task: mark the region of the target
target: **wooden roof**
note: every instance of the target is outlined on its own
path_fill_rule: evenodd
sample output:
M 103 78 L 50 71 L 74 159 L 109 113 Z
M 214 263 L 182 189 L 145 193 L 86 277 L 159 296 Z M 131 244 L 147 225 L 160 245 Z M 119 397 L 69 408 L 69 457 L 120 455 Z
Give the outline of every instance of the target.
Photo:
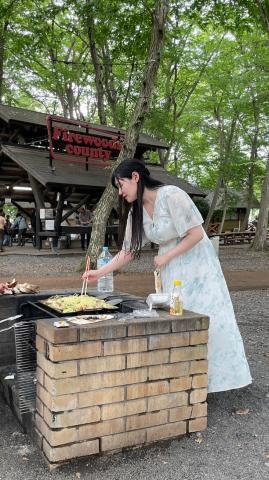
M 53 165 L 56 171 L 52 171 L 49 164 L 49 154 L 47 150 L 42 150 L 20 146 L 2 145 L 2 150 L 4 154 L 10 158 L 25 171 L 31 175 L 41 184 L 46 187 L 60 185 L 65 185 L 79 187 L 101 187 L 105 188 L 110 176 L 110 169 L 89 165 L 88 171 L 85 170 L 85 166 L 77 164 L 64 163 L 60 161 L 54 161 Z M 178 186 L 192 196 L 206 196 L 203 191 L 187 182 L 172 175 L 165 171 L 161 166 L 153 165 L 147 165 L 153 177 L 161 181 L 165 184 L 170 184 Z
M 46 128 L 46 124 L 47 114 L 43 113 L 20 108 L 16 107 L 11 107 L 6 105 L 0 104 L 0 118 L 6 122 L 6 123 L 10 123 L 14 122 L 23 124 L 38 125 L 42 127 Z M 153 149 L 158 148 L 165 149 L 169 149 L 169 145 L 166 143 L 147 134 L 142 133 L 139 137 L 138 146 L 143 147 L 151 148 Z M 94 135 L 106 136 L 105 131 L 107 130 L 108 137 L 111 132 L 119 133 L 124 134 L 127 132 L 124 130 L 109 126 L 103 126 L 85 122 L 80 122 L 81 125 L 89 125 L 93 127 L 98 127 L 102 128 L 102 132 L 99 133 L 95 130 L 89 129 L 89 134 Z M 72 130 L 79 130 L 79 127 L 72 126 Z
M 243 209 L 247 208 L 247 191 L 242 191 L 240 192 L 233 189 L 228 189 L 227 201 L 229 209 Z M 222 191 L 219 196 L 215 209 L 216 210 L 223 210 L 224 204 L 224 192 Z M 214 195 L 214 190 L 206 190 L 206 195 L 205 199 L 210 206 Z M 254 195 L 251 204 L 251 209 L 260 209 L 260 203 Z

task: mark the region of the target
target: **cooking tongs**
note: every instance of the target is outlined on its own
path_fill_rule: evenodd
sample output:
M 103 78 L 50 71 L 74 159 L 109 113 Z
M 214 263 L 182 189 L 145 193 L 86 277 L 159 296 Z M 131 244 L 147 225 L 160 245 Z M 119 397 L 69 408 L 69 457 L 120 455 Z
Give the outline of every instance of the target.
M 87 277 L 87 279 L 83 279 L 83 283 L 81 291 L 81 296 L 83 295 L 87 295 L 88 279 Z M 86 273 L 90 271 L 90 258 L 91 257 L 87 256 L 85 272 Z

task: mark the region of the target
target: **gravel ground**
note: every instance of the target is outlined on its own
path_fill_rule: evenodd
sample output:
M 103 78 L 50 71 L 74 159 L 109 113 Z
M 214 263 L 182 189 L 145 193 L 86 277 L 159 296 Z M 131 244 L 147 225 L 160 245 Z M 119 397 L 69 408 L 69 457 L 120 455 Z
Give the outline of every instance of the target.
M 9 255 L 0 257 L 0 273 L 1 277 L 12 277 L 22 272 L 26 275 L 35 276 L 41 276 L 50 275 L 54 276 L 69 275 L 73 275 L 84 255 L 62 255 L 31 256 L 27 255 Z M 269 270 L 269 252 L 252 252 L 246 244 L 241 246 L 227 246 L 220 248 L 220 259 L 223 270 Z M 152 272 L 153 266 L 153 258 L 156 254 L 156 250 L 147 250 L 142 252 L 141 258 L 132 262 L 121 271 L 128 272 L 134 272 L 139 273 Z
M 82 255 L 66 255 L 63 254 L 59 255 L 34 256 L 26 255 L 16 255 L 0 256 L 0 273 L 1 277 L 13 277 L 23 272 L 24 275 L 36 276 L 36 277 L 48 275 L 53 276 L 60 276 L 73 275 L 84 256 Z M 132 262 L 126 267 L 121 270 L 124 272 L 134 272 L 139 273 L 148 272 L 152 272 L 153 264 L 153 258 L 156 254 L 156 251 L 152 250 L 148 250 L 142 253 L 140 260 L 136 260 Z
M 127 480 L 134 478 L 139 480 L 265 480 L 269 475 L 269 442 L 268 419 L 269 388 L 268 367 L 269 354 L 268 350 L 269 338 L 268 324 L 269 314 L 269 290 L 232 292 L 232 298 L 254 380 L 252 385 L 235 391 L 212 394 L 208 396 L 209 411 L 207 430 L 199 435 L 195 434 L 187 435 L 176 440 L 162 442 L 149 447 L 121 453 L 111 456 L 98 457 L 77 461 L 50 474 L 37 450 L 30 442 L 27 436 L 22 434 L 8 407 L 0 401 L 0 480 L 40 480 L 49 480 L 53 477 L 60 480 L 76 478 L 92 480 Z M 250 409 L 244 416 L 236 414 L 237 409 Z
M 222 267 L 225 270 L 265 270 L 269 270 L 269 251 L 263 252 L 257 252 L 250 250 L 248 245 L 239 245 L 237 246 L 226 246 L 220 248 L 220 259 Z

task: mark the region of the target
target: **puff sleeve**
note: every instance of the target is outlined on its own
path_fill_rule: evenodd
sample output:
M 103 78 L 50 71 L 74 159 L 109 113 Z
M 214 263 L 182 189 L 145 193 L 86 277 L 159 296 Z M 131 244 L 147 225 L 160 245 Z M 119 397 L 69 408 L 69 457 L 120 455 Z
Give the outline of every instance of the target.
M 167 196 L 167 201 L 168 209 L 177 232 L 178 232 L 179 237 L 184 237 L 189 229 L 196 227 L 203 224 L 204 220 L 196 206 L 191 199 L 187 193 L 177 187 L 172 187 Z

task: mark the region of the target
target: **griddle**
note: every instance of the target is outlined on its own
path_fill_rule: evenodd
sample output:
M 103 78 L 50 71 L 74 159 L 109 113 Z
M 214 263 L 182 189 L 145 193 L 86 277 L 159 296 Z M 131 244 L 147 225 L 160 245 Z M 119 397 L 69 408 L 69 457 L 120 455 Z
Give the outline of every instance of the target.
M 65 317 L 81 315 L 103 314 L 107 314 L 114 313 L 118 309 L 117 305 L 121 304 L 122 299 L 118 298 L 113 298 L 115 299 L 111 300 L 111 304 L 113 304 L 114 308 L 100 308 L 102 307 L 92 309 L 82 310 L 65 313 L 59 310 L 45 304 L 44 305 L 43 301 L 48 299 L 46 299 L 31 303 L 36 306 L 36 308 L 50 314 L 53 317 Z

